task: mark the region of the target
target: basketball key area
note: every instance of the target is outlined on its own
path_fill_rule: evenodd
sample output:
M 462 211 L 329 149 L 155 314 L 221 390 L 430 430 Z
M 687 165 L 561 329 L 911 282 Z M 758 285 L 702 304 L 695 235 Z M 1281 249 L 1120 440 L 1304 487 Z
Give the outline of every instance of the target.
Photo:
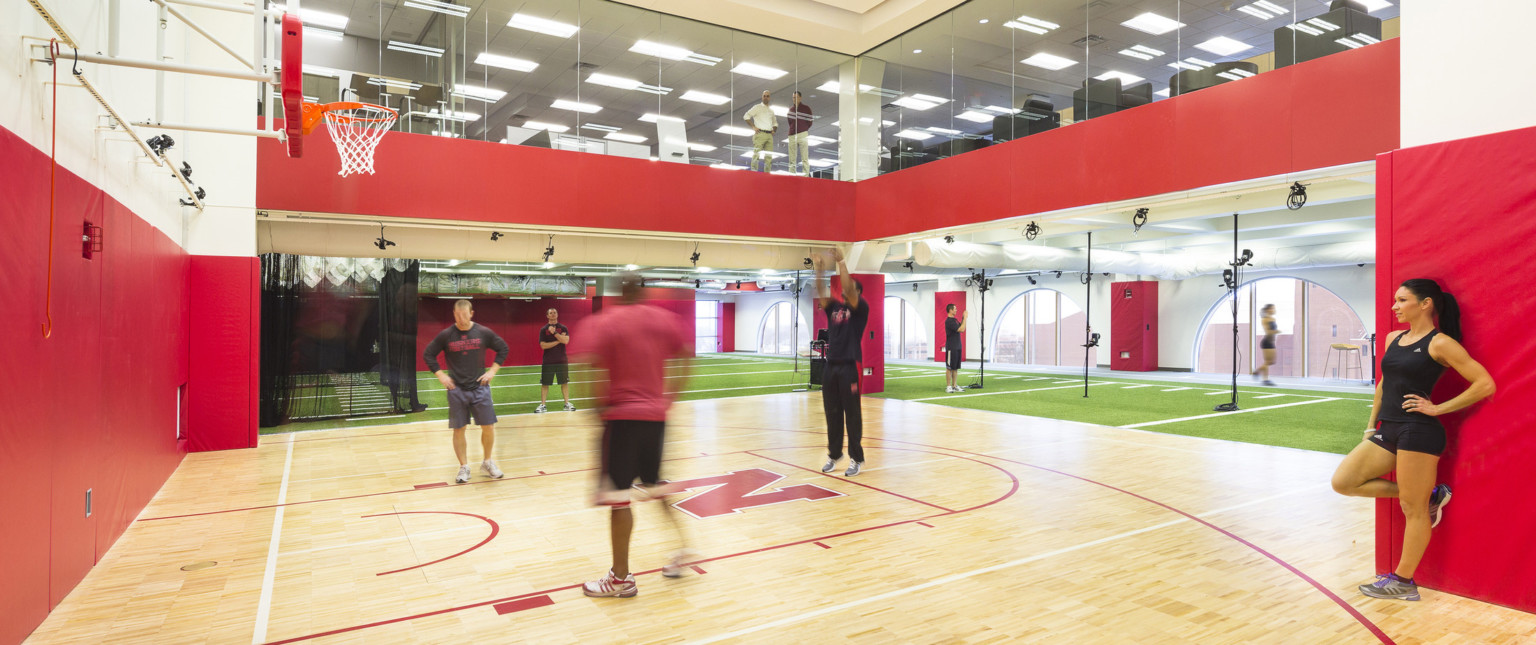
M 640 504 L 632 554 L 641 592 L 635 600 L 586 599 L 578 585 L 607 566 L 606 512 L 589 504 L 596 475 L 596 417 L 590 413 L 515 417 L 498 424 L 503 480 L 476 477 L 458 486 L 439 456 L 448 432 L 437 422 L 273 435 L 256 450 L 192 454 L 104 560 L 34 634 L 30 642 L 243 641 L 255 630 L 255 642 L 436 642 L 477 639 L 535 642 L 631 641 L 716 642 L 995 640 L 1106 642 L 1366 643 L 1411 633 L 1415 642 L 1452 642 L 1471 629 L 1485 642 L 1513 642 L 1536 627 L 1530 615 L 1432 591 L 1413 612 L 1348 593 L 1371 560 L 1369 504 L 1339 504 L 1325 483 L 1337 460 L 1330 455 L 876 399 L 865 402 L 867 466 L 857 479 L 819 473 L 825 450 L 818 395 L 782 394 L 678 403 L 669 426 L 663 475 L 689 488 L 676 504 L 696 557 L 684 579 L 664 579 L 657 569 L 677 543 L 653 506 Z M 1209 467 L 1183 468 L 1194 457 Z M 212 486 L 233 493 L 209 497 Z

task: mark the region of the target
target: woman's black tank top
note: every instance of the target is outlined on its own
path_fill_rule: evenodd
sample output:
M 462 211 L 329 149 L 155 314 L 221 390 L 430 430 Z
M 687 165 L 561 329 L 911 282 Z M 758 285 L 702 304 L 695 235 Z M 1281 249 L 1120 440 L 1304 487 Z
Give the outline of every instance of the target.
M 1438 363 L 1430 356 L 1429 347 L 1431 340 L 1440 332 L 1433 330 L 1411 345 L 1400 345 L 1401 336 L 1394 339 L 1388 346 L 1381 360 L 1382 384 L 1383 393 L 1379 420 L 1405 423 L 1421 423 L 1440 424 L 1436 418 L 1416 412 L 1409 412 L 1402 409 L 1405 395 L 1412 394 L 1428 399 L 1436 383 L 1445 370 L 1445 366 Z

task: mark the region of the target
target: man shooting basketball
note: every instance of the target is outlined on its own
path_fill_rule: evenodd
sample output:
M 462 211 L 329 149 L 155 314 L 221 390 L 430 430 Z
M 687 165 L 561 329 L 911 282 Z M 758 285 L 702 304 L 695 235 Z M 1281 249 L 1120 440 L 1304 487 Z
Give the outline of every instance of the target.
M 862 416 L 859 386 L 859 364 L 862 358 L 861 342 L 870 312 L 869 303 L 862 298 L 863 286 L 850 276 L 841 251 L 835 248 L 831 252 L 831 260 L 836 263 L 843 299 L 821 296 L 825 287 L 824 271 L 828 260 L 819 254 L 815 258 L 815 292 L 818 298 L 818 306 L 826 313 L 828 324 L 827 362 L 822 393 L 828 433 L 828 459 L 822 469 L 823 474 L 831 472 L 841 458 L 845 424 L 849 444 L 848 451 L 852 462 L 844 473 L 847 478 L 858 475 L 865 459 L 862 444 Z

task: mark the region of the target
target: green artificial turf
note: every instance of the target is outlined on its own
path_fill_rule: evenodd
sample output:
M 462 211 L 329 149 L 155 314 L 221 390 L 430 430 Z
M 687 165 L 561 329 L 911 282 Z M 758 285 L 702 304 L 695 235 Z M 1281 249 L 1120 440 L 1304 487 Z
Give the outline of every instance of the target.
M 1246 412 L 1217 414 L 1211 408 L 1228 399 L 1222 386 L 1090 377 L 1089 397 L 1085 398 L 1081 378 L 1033 373 L 988 370 L 985 388 L 947 395 L 943 390 L 943 370 L 937 366 L 889 365 L 884 392 L 873 396 L 1112 426 L 1130 426 L 1179 418 L 1176 422 L 1141 426 L 1143 430 L 1344 454 L 1357 444 L 1369 414 L 1369 395 L 1239 386 L 1239 406 Z M 746 355 L 710 354 L 668 369 L 670 376 L 684 376 L 679 401 L 788 392 L 805 384 L 808 372 L 803 360 L 797 374 L 790 359 Z M 446 394 L 436 379 L 426 372 L 418 374 L 419 397 L 430 409 L 412 414 L 302 421 L 260 430 L 262 434 L 447 419 Z M 531 413 L 539 401 L 538 365 L 503 368 L 492 384 L 498 415 Z M 575 364 L 571 369 L 573 403 L 582 410 L 591 406 L 586 383 L 597 374 Z M 561 406 L 557 387 L 550 387 L 551 414 Z M 972 383 L 975 374 L 968 369 L 961 374 L 961 385 Z M 1299 403 L 1285 407 L 1253 411 L 1257 408 Z M 326 387 L 323 394 L 334 394 L 334 388 Z

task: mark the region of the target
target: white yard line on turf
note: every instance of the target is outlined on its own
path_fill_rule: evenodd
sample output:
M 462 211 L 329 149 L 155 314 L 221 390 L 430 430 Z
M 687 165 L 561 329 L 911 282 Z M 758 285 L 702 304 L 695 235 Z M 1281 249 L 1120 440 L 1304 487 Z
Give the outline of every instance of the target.
M 781 619 L 694 641 L 693 645 L 699 645 L 737 639 L 750 634 L 783 627 L 868 604 L 888 600 L 938 586 L 971 578 L 978 576 L 1093 547 L 1192 521 L 1187 516 L 1146 527 L 1030 556 L 999 564 L 947 576 L 923 583 L 787 617 Z M 1306 492 L 1311 492 L 1320 487 L 1305 487 L 1223 508 L 1196 514 L 1195 517 L 1203 518 Z
M 1248 413 L 1289 407 L 1341 400 L 1334 398 L 1324 398 L 1304 401 L 1280 404 L 1255 408 L 1246 408 L 1231 412 L 1219 412 L 1188 417 L 1169 419 L 1117 426 L 1129 429 L 1216 417 L 1230 416 L 1235 414 Z
M 284 468 L 276 506 L 268 554 L 256 616 L 252 640 L 253 645 L 258 645 L 267 641 L 267 626 L 269 620 L 273 587 L 286 501 L 286 494 L 289 482 L 294 444 L 290 441 L 287 446 Z
M 1081 385 L 1080 381 L 1078 384 L 1069 386 L 1059 386 L 1013 390 L 998 391 L 973 394 L 952 394 L 941 396 L 907 399 L 909 401 L 928 401 L 946 399 L 952 399 L 996 395 L 1021 393 L 1074 388 Z M 1109 382 L 1094 382 L 1090 385 L 1103 385 L 1114 384 Z
M 1287 394 L 1272 394 L 1268 395 L 1255 396 L 1251 398 L 1258 399 L 1265 399 L 1281 397 L 1288 396 Z
M 1161 392 L 1170 392 L 1190 390 L 1195 388 L 1187 387 L 1177 387 L 1173 388 L 1161 390 Z
M 1129 385 L 1120 389 L 1135 389 L 1149 387 L 1153 386 L 1149 384 L 1138 384 L 1136 385 Z

